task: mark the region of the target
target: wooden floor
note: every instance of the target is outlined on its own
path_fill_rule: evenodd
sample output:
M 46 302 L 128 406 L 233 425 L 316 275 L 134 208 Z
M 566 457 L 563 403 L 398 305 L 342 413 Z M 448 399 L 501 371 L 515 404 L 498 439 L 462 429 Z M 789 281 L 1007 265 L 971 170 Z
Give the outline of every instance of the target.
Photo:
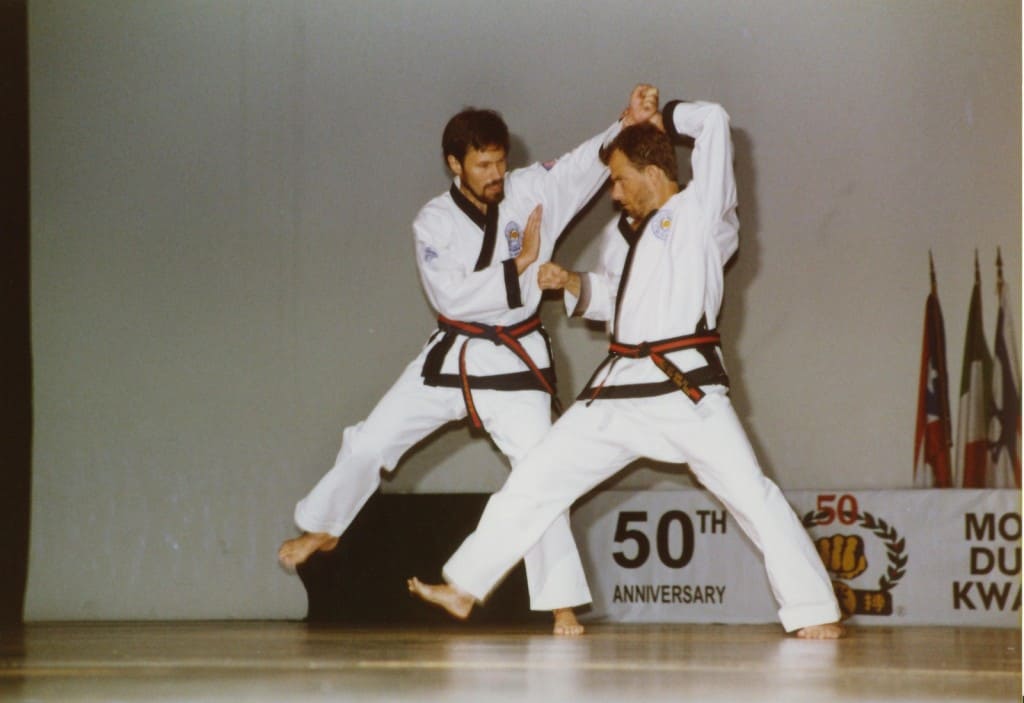
M 0 632 L 0 701 L 251 701 L 280 703 L 286 701 L 560 701 L 616 702 L 637 701 L 756 702 L 1019 701 L 1021 693 L 1021 634 L 1020 630 L 863 627 L 839 642 L 808 642 L 784 636 L 778 626 L 638 625 L 592 625 L 582 639 L 557 639 L 535 628 L 364 629 L 311 627 L 297 622 L 211 623 L 132 623 L 36 624 Z

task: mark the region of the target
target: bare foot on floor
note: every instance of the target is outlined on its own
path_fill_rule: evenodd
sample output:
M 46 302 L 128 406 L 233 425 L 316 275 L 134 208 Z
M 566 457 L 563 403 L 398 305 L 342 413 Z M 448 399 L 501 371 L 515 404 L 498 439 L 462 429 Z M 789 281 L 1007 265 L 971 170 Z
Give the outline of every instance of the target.
M 584 633 L 584 626 L 578 621 L 572 608 L 562 608 L 553 610 L 554 622 L 553 634 L 556 636 L 578 636 Z
M 445 610 L 451 615 L 459 620 L 463 620 L 467 618 L 473 607 L 475 600 L 473 596 L 447 584 L 436 585 L 424 584 L 418 578 L 414 577 L 407 580 L 407 584 L 409 592 L 424 601 L 437 606 Z
M 287 568 L 293 569 L 304 562 L 314 553 L 318 551 L 330 551 L 337 546 L 339 538 L 326 533 L 305 533 L 299 537 L 285 541 L 279 549 L 278 556 L 280 563 Z
M 815 639 L 822 640 L 843 638 L 846 634 L 846 628 L 837 622 L 824 624 L 811 626 L 799 629 L 796 633 L 797 637 L 805 639 Z

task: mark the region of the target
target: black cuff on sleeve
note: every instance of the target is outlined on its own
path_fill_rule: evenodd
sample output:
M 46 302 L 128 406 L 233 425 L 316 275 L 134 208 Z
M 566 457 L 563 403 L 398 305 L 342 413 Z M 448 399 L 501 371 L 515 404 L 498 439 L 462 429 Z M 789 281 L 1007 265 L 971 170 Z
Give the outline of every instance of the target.
M 667 134 L 671 137 L 678 139 L 681 135 L 677 130 L 674 122 L 673 115 L 676 106 L 686 101 L 681 100 L 674 100 L 665 104 L 662 111 L 662 120 Z
M 522 307 L 521 291 L 518 278 L 518 273 L 515 260 L 511 258 L 503 261 L 504 276 L 506 288 L 507 301 L 510 309 Z
M 572 317 L 578 317 L 583 315 L 590 305 L 591 293 L 591 288 L 588 274 L 584 272 L 579 272 L 580 284 L 580 292 L 577 301 L 572 313 Z

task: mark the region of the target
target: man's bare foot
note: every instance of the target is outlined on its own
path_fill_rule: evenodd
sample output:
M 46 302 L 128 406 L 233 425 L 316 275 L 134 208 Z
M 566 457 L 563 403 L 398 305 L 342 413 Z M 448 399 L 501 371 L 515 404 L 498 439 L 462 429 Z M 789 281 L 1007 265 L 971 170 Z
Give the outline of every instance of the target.
M 799 629 L 796 633 L 797 637 L 805 639 L 816 639 L 820 640 L 827 639 L 836 639 L 844 637 L 846 633 L 845 627 L 837 622 L 811 626 Z
M 337 546 L 339 538 L 326 533 L 306 533 L 296 538 L 285 541 L 279 549 L 278 556 L 280 563 L 287 568 L 293 569 L 304 562 L 314 553 L 318 551 L 330 551 Z
M 556 636 L 578 636 L 584 634 L 584 626 L 578 621 L 572 608 L 561 608 L 553 610 L 554 622 L 553 634 Z
M 424 601 L 437 606 L 445 610 L 454 617 L 460 620 L 466 619 L 474 606 L 475 598 L 471 595 L 454 586 L 446 584 L 435 585 L 425 584 L 414 577 L 407 580 L 407 584 L 409 592 Z

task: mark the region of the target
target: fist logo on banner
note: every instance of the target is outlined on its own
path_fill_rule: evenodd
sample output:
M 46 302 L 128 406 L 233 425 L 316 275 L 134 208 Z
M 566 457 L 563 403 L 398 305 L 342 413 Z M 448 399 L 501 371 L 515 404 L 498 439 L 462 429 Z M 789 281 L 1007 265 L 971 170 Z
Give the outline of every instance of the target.
M 856 577 L 867 570 L 867 561 L 864 552 L 864 544 L 862 538 L 858 535 L 846 535 L 839 534 L 829 537 L 823 537 L 818 539 L 815 544 L 825 566 L 829 572 L 842 579 L 851 579 Z
M 806 528 L 827 526 L 837 522 L 848 528 L 859 526 L 881 541 L 887 557 L 887 563 L 883 566 L 877 589 L 856 588 L 847 583 L 863 575 L 871 569 L 863 536 L 858 533 L 839 533 L 819 537 L 814 543 L 826 569 L 833 578 L 833 586 L 844 619 L 857 615 L 871 615 L 888 616 L 893 614 L 892 590 L 904 575 L 908 559 L 905 553 L 905 541 L 885 520 L 877 518 L 870 513 L 859 511 L 855 497 L 848 494 L 839 497 L 826 494 L 818 496 L 818 509 L 804 514 L 802 521 Z M 874 564 L 876 570 L 881 566 Z

